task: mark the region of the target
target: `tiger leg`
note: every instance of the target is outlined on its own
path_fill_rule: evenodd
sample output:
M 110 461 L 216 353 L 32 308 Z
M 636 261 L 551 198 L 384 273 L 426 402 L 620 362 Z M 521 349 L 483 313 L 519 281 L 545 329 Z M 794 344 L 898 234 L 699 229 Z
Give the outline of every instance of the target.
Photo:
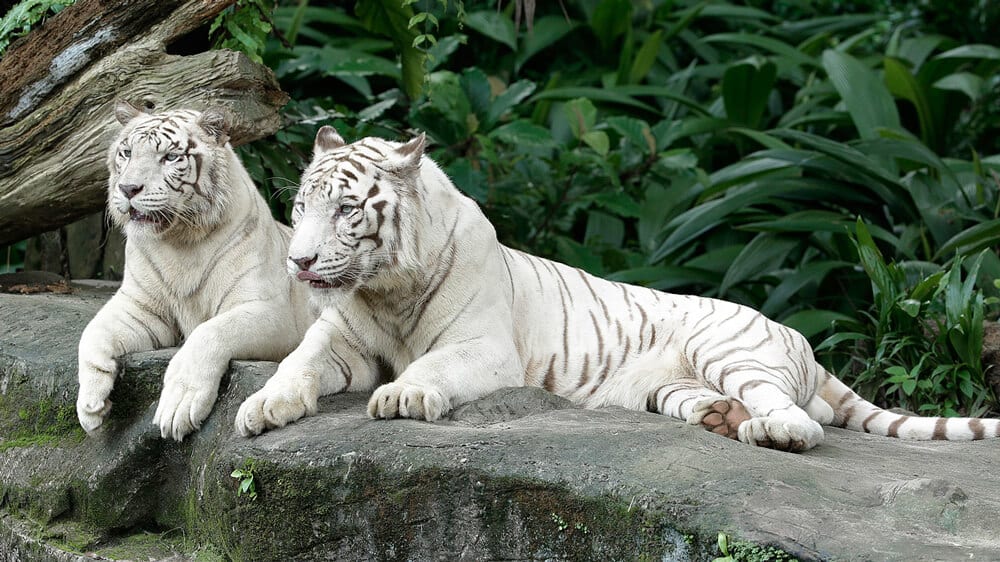
M 701 425 L 706 429 L 714 433 L 734 439 L 738 439 L 738 429 L 742 423 L 751 417 L 740 401 L 723 395 L 704 386 L 693 380 L 665 384 L 649 394 L 647 410 L 683 420 L 692 425 Z
M 738 436 L 740 441 L 753 445 L 785 451 L 797 452 L 807 450 L 819 444 L 823 438 L 822 426 L 804 410 L 796 405 L 791 399 L 779 386 L 769 382 L 757 379 L 741 386 L 739 395 L 752 417 L 739 427 Z M 825 417 L 812 403 L 806 407 L 813 410 L 817 415 Z
M 317 413 L 319 396 L 353 390 L 365 391 L 374 388 L 378 379 L 378 367 L 345 340 L 339 314 L 329 307 L 308 330 L 299 346 L 281 361 L 276 372 L 263 386 L 241 404 L 235 419 L 235 428 L 244 438 L 256 435 L 270 429 L 279 428 L 308 415 Z

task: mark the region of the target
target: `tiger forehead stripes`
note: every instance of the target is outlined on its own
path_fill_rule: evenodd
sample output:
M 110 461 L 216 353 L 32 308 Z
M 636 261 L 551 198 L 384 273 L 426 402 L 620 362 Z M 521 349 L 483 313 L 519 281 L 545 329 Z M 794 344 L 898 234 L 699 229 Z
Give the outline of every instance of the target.
M 808 450 L 823 441 L 823 424 L 900 438 L 961 440 L 1000 436 L 1000 420 L 904 416 L 883 410 L 859 397 L 817 362 L 805 337 L 750 308 L 722 300 L 671 294 L 604 280 L 565 265 L 504 247 L 476 203 L 461 194 L 434 162 L 423 156 L 423 136 L 403 144 L 368 138 L 349 145 L 326 126 L 317 135 L 314 160 L 303 175 L 302 207 L 289 250 L 289 269 L 298 279 L 309 283 L 325 308 L 298 348 L 281 363 L 275 376 L 241 406 L 235 425 L 244 436 L 259 433 L 315 412 L 318 396 L 348 390 L 374 390 L 367 409 L 374 418 L 407 417 L 434 421 L 455 406 L 505 386 L 538 385 L 586 407 L 621 406 L 667 415 L 744 443 L 790 451 Z M 390 366 L 394 380 L 380 386 L 380 365 Z M 374 234 L 385 244 L 365 243 Z M 372 207 L 384 201 L 377 214 Z
M 409 196 L 406 189 L 399 187 L 397 173 L 385 164 L 394 150 L 393 144 L 377 139 L 368 139 L 348 146 L 331 128 L 321 129 L 314 162 L 305 171 L 293 206 L 292 221 L 296 225 L 306 221 L 313 225 L 307 230 L 319 237 L 293 239 L 294 247 L 288 265 L 289 271 L 316 288 L 341 288 L 354 287 L 371 278 L 382 263 L 391 264 L 400 261 L 399 238 L 395 233 L 400 223 L 400 207 Z M 300 264 L 316 259 L 309 272 L 300 272 Z M 395 228 L 386 228 L 387 223 Z
M 175 110 L 152 115 L 122 109 L 117 115 L 124 126 L 116 142 L 112 143 L 109 156 L 110 179 L 108 197 L 109 216 L 131 235 L 164 237 L 190 241 L 208 232 L 224 215 L 229 199 L 229 190 L 222 187 L 230 180 L 225 174 L 226 167 L 219 164 L 226 156 L 225 147 L 229 136 L 225 133 L 226 117 L 221 111 L 196 112 L 188 110 Z

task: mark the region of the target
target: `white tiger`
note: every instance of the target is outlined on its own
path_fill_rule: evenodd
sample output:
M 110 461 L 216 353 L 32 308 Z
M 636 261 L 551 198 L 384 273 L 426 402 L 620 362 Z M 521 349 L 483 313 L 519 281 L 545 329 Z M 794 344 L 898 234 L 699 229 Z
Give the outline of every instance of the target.
M 506 386 L 537 385 L 589 407 L 615 405 L 661 413 L 750 444 L 792 451 L 804 451 L 822 442 L 822 424 L 910 439 L 976 439 L 1000 435 L 1000 420 L 910 417 L 887 412 L 864 400 L 818 364 L 805 337 L 747 307 L 719 300 L 670 294 L 595 278 L 580 270 L 504 247 L 474 201 L 462 195 L 433 162 L 423 156 L 423 135 L 403 144 L 368 137 L 348 146 L 332 128 L 323 127 L 316 137 L 314 160 L 304 172 L 293 215 L 295 227 L 287 266 L 325 300 L 325 308 L 299 347 L 281 363 L 274 377 L 239 408 L 235 427 L 246 437 L 316 412 L 318 396 L 347 390 L 374 390 L 367 411 L 374 418 L 408 417 L 435 421 L 456 405 Z M 379 363 L 391 367 L 395 380 L 377 388 Z
M 124 127 L 112 143 L 108 155 L 110 174 L 107 210 L 110 217 L 126 234 L 124 277 L 120 288 L 85 328 L 79 344 L 79 391 L 76 408 L 81 426 L 90 433 L 101 426 L 111 407 L 109 397 L 119 368 L 114 358 L 124 353 L 168 347 L 184 342 L 166 369 L 163 388 L 154 419 L 162 435 L 179 440 L 199 427 L 215 403 L 220 381 L 232 358 L 280 360 L 294 348 L 315 317 L 309 310 L 307 289 L 287 277 L 283 268 L 291 230 L 273 220 L 269 209 L 228 142 L 227 115 L 216 107 L 202 112 L 179 110 L 147 115 L 125 101 L 118 101 L 114 113 Z

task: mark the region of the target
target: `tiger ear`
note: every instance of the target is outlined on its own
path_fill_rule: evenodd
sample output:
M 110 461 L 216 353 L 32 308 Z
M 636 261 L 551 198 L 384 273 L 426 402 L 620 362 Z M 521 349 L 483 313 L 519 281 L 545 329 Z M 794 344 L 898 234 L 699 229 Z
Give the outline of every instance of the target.
M 225 144 L 229 139 L 229 117 L 228 113 L 223 107 L 213 106 L 203 110 L 197 124 L 210 136 L 216 140 L 221 145 Z
M 143 112 L 140 109 L 136 107 L 129 102 L 123 99 L 117 99 L 114 108 L 114 114 L 119 123 L 123 125 L 127 123 Z
M 324 125 L 318 131 L 315 138 L 314 147 L 314 157 L 326 153 L 346 145 L 343 139 L 332 126 Z
M 426 134 L 422 132 L 416 137 L 395 149 L 395 155 L 398 159 L 397 164 L 399 168 L 410 168 L 417 167 L 424 153 L 426 142 Z

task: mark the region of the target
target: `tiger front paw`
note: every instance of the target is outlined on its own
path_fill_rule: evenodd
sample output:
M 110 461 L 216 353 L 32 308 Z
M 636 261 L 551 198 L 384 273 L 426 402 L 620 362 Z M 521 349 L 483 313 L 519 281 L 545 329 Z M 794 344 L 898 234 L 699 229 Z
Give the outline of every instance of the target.
M 751 418 L 739 426 L 739 440 L 747 444 L 791 452 L 801 452 L 812 448 L 822 442 L 823 438 L 822 425 L 810 419 L 784 419 L 779 416 Z
M 94 432 L 101 426 L 110 412 L 112 404 L 109 397 L 113 387 L 117 371 L 117 362 L 112 358 L 104 354 L 91 352 L 85 349 L 81 349 L 79 363 L 79 389 L 76 405 L 78 417 L 81 427 L 88 433 Z
M 313 415 L 317 412 L 318 394 L 313 386 L 306 381 L 278 380 L 272 378 L 265 386 L 245 400 L 238 410 L 235 421 L 235 428 L 244 438 L 260 434 L 266 430 L 282 427 L 307 415 Z
M 403 417 L 433 421 L 439 419 L 451 409 L 450 401 L 447 397 L 437 390 L 431 387 L 406 383 L 392 382 L 377 388 L 370 399 L 368 405 L 368 413 L 370 417 L 389 419 L 397 417 Z
M 209 415 L 217 397 L 218 388 L 225 366 L 207 364 L 206 356 L 196 351 L 187 351 L 183 346 L 169 363 L 164 376 L 164 384 L 153 420 L 154 425 L 159 427 L 162 439 L 171 438 L 181 442 L 185 436 L 200 428 L 201 424 Z

